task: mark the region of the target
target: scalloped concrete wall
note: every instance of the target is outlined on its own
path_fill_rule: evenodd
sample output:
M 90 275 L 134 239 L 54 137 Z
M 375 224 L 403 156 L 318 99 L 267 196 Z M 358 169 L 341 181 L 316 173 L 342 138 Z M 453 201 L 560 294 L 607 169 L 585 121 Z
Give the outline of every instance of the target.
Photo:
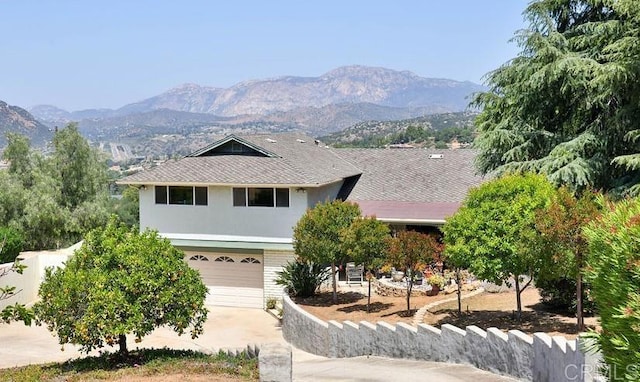
M 585 355 L 580 351 L 583 338 L 568 341 L 563 337 L 551 337 L 544 333 L 535 333 L 532 337 L 516 329 L 505 333 L 496 328 L 490 328 L 486 331 L 474 326 L 469 326 L 464 330 L 452 325 L 445 324 L 439 329 L 429 325 L 421 324 L 415 327 L 402 323 L 395 325 L 379 322 L 375 325 L 365 321 L 358 324 L 348 321 L 341 323 L 334 321 L 325 322 L 310 314 L 296 304 L 287 295 L 283 299 L 284 311 L 282 325 L 283 336 L 291 344 L 303 350 L 314 354 L 332 358 L 352 357 L 370 355 L 398 358 L 469 364 L 483 370 L 531 381 L 575 381 L 586 382 L 600 379 L 597 373 L 600 356 Z

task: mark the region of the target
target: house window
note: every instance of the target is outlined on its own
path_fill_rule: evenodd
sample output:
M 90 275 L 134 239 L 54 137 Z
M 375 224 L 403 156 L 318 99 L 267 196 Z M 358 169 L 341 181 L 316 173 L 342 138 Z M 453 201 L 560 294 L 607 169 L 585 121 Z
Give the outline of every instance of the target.
M 158 204 L 187 205 L 208 205 L 208 187 L 174 186 L 155 186 L 155 203 Z
M 206 187 L 195 187 L 194 189 L 195 201 L 195 205 L 201 205 L 205 206 L 208 205 L 208 188 Z
M 276 207 L 289 207 L 289 189 L 287 188 L 277 188 L 276 191 Z
M 247 196 L 247 205 L 254 207 L 274 207 L 274 188 L 248 188 Z
M 246 188 L 233 188 L 233 206 L 238 207 L 242 207 L 246 206 Z
M 213 261 L 218 262 L 234 262 L 234 261 L 231 257 L 225 256 L 220 256 Z
M 155 203 L 158 204 L 167 204 L 167 186 L 155 186 Z
M 289 207 L 289 188 L 233 188 L 233 206 L 238 207 Z
M 248 257 L 241 260 L 241 263 L 247 263 L 260 264 L 260 261 L 257 259 L 252 257 Z
M 193 187 L 173 186 L 169 186 L 169 204 L 189 205 L 193 205 Z

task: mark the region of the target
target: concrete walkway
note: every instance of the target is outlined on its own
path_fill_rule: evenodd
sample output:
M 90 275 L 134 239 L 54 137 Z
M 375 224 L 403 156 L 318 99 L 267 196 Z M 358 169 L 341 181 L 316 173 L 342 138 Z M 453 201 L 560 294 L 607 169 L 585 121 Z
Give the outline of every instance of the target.
M 466 365 L 455 365 L 421 361 L 401 360 L 376 357 L 362 357 L 343 359 L 330 359 L 313 355 L 293 348 L 293 381 L 394 381 L 415 380 L 453 382 L 465 381 L 484 382 L 513 381 Z M 139 347 L 156 348 L 167 347 L 177 349 L 188 349 L 204 351 L 215 351 L 222 348 L 227 349 L 243 348 L 250 344 L 273 343 L 285 343 L 277 320 L 263 310 L 214 307 L 210 307 L 209 317 L 204 328 L 204 334 L 193 340 L 188 334 L 179 336 L 169 329 L 159 328 L 136 345 L 132 337 L 128 342 L 130 350 Z M 20 323 L 0 324 L 0 369 L 37 363 L 58 362 L 85 356 L 77 351 L 77 347 L 66 344 L 62 352 L 56 338 L 44 327 L 33 326 L 28 327 Z M 108 347 L 103 350 L 116 351 Z

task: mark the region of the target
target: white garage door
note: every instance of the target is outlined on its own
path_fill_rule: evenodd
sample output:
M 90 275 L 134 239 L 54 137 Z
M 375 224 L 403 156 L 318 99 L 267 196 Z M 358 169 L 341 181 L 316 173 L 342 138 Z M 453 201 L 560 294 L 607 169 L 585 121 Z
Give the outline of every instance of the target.
M 250 254 L 206 253 L 187 252 L 187 261 L 192 268 L 199 270 L 204 283 L 209 288 L 206 303 L 210 305 L 240 307 L 263 308 L 263 256 Z

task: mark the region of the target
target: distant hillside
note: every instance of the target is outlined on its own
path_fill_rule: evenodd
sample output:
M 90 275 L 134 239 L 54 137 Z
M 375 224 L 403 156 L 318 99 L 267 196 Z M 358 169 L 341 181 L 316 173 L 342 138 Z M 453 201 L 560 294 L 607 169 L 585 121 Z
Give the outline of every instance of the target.
M 12 106 L 0 100 L 0 146 L 6 145 L 6 140 L 5 133 L 10 132 L 19 133 L 25 135 L 31 139 L 33 145 L 42 145 L 53 137 L 53 132 L 46 126 L 37 120 L 26 110 L 16 106 Z
M 455 138 L 461 143 L 471 143 L 475 135 L 475 129 L 473 121 L 477 113 L 471 112 L 459 112 L 457 113 L 444 113 L 424 116 L 416 118 L 392 121 L 369 121 L 358 123 L 344 130 L 319 138 L 325 143 L 339 147 L 382 147 L 389 144 L 414 143 L 441 146 Z
M 148 112 L 101 119 L 82 119 L 79 123 L 79 129 L 86 136 L 94 140 L 100 140 L 104 139 L 109 140 L 120 137 L 144 137 L 150 134 L 178 134 L 200 129 L 216 125 L 227 120 L 226 118 L 208 114 L 183 112 L 179 111 L 163 109 Z
M 376 120 L 381 121 L 405 119 L 448 110 L 429 107 L 416 107 L 406 108 L 383 106 L 370 103 L 352 103 L 350 104 L 333 104 L 321 107 L 305 107 L 283 112 L 275 113 L 259 118 L 261 121 L 284 124 L 315 136 L 323 135 L 342 130 L 359 122 L 369 120 Z

